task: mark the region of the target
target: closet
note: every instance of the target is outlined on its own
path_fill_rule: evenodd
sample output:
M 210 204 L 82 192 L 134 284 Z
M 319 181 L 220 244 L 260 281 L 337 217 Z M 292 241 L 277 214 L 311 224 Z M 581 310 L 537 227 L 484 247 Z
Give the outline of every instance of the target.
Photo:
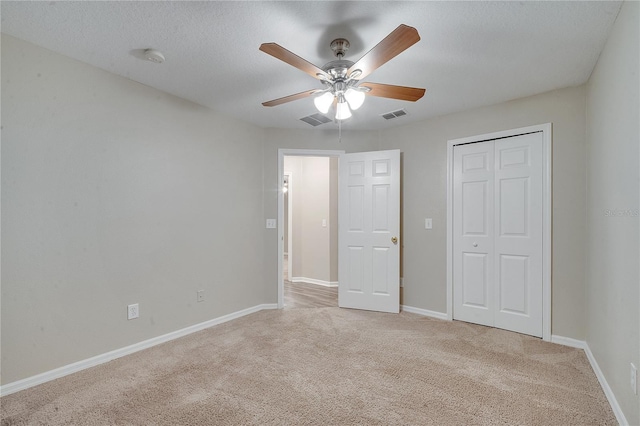
M 540 337 L 543 331 L 543 132 L 533 133 L 453 146 L 453 319 L 505 329 Z

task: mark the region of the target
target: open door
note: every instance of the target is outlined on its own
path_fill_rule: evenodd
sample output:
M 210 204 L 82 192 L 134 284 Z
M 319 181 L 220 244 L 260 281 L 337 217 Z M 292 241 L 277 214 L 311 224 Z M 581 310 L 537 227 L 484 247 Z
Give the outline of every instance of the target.
M 362 152 L 341 155 L 339 165 L 339 259 L 338 264 L 339 292 L 339 307 L 395 313 L 399 313 L 400 195 L 400 150 L 390 150 L 388 151 Z

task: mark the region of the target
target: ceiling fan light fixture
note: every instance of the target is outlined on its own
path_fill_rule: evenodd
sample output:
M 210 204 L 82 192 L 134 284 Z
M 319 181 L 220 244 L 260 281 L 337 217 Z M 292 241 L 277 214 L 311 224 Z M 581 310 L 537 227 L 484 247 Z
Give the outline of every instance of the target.
M 329 110 L 332 104 L 334 99 L 334 95 L 329 92 L 324 92 L 323 94 L 314 98 L 314 103 L 316 107 L 321 113 L 326 114 Z
M 364 102 L 365 98 L 365 92 L 352 88 L 350 88 L 345 92 L 344 96 L 349 105 L 352 110 L 356 110 L 361 107 Z
M 342 101 L 337 103 L 336 110 L 336 114 L 335 118 L 340 121 L 343 120 L 350 118 L 352 115 L 348 105 L 343 99 Z

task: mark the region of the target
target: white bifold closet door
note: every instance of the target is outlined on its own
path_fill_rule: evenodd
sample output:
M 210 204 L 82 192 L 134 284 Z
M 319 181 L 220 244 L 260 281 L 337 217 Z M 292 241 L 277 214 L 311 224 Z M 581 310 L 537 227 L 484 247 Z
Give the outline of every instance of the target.
M 538 132 L 529 134 L 482 142 L 454 146 L 453 211 L 453 267 L 454 319 L 510 330 L 542 338 L 543 251 L 543 133 Z

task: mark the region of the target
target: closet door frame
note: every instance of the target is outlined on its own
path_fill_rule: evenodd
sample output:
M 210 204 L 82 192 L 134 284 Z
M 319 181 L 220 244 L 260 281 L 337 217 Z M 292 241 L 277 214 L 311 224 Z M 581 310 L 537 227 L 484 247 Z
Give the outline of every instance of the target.
M 542 302 L 543 328 L 543 340 L 551 342 L 551 235 L 552 180 L 552 127 L 551 123 L 532 126 L 450 140 L 447 145 L 447 272 L 446 276 L 447 294 L 447 320 L 453 320 L 453 199 L 453 165 L 454 160 L 453 149 L 457 145 L 481 142 L 512 137 L 530 133 L 541 132 L 543 136 L 543 275 L 543 298 Z

